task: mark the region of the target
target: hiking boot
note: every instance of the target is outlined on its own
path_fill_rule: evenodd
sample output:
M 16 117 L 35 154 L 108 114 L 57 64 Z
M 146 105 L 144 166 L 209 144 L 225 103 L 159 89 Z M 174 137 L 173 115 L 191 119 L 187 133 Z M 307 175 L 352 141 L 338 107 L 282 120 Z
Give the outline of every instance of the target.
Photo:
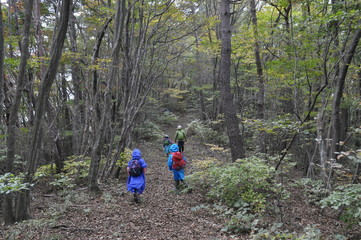
M 182 183 L 184 188 L 188 188 L 188 184 L 183 180 L 181 180 Z
M 180 189 L 180 181 L 179 180 L 175 180 L 175 192 L 178 192 Z
M 134 200 L 135 203 L 139 203 L 140 201 L 139 193 L 135 193 L 133 194 Z
M 135 190 L 133 194 L 134 201 L 135 203 L 139 203 L 140 202 L 140 198 L 139 195 L 141 194 L 137 193 L 137 190 Z

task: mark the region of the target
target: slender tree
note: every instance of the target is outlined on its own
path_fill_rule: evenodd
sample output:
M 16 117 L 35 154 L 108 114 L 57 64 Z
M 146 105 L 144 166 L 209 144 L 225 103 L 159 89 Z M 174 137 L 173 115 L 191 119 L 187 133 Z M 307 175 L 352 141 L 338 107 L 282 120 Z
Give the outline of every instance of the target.
M 81 69 L 76 58 L 71 65 L 71 73 L 73 85 L 74 93 L 74 104 L 72 128 L 72 136 L 73 150 L 74 154 L 81 155 L 81 149 L 82 135 L 81 133 L 84 126 L 82 124 L 84 117 L 84 108 L 82 100 L 83 99 L 83 95 L 81 77 Z M 69 32 L 70 48 L 72 52 L 73 52 L 75 56 L 78 54 L 78 45 L 77 38 L 76 23 L 77 19 L 74 13 L 75 9 L 75 3 L 72 8 L 69 25 Z
M 91 162 L 89 171 L 88 184 L 88 189 L 94 193 L 98 193 L 101 191 L 98 185 L 99 168 L 101 157 L 103 145 L 105 140 L 105 136 L 108 125 L 110 121 L 111 108 L 112 104 L 112 90 L 115 84 L 116 79 L 119 72 L 120 53 L 121 45 L 121 38 L 124 26 L 124 22 L 126 10 L 125 1 L 118 0 L 116 5 L 115 28 L 115 35 L 113 43 L 114 43 L 112 53 L 112 60 L 110 72 L 107 80 L 105 92 L 103 96 L 104 99 L 100 122 L 96 130 L 95 138 L 93 144 L 91 155 Z
M 27 157 L 28 162 L 26 179 L 28 183 L 33 183 L 33 176 L 36 170 L 40 147 L 42 142 L 41 125 L 42 120 L 49 97 L 49 93 L 56 76 L 59 64 L 60 58 L 61 57 L 68 26 L 71 0 L 63 0 L 62 3 L 61 15 L 59 27 L 56 31 L 52 44 L 49 64 L 43 77 L 36 104 L 35 112 L 34 128 L 32 132 L 32 139 L 29 153 Z M 30 200 L 30 191 L 26 191 L 20 195 L 19 205 L 16 208 L 16 220 L 23 220 L 30 217 L 28 211 Z
M 253 29 L 254 39 L 255 37 L 254 50 L 255 59 L 257 70 L 257 78 L 258 82 L 257 83 L 258 87 L 257 100 L 257 118 L 260 119 L 264 119 L 264 100 L 265 90 L 264 77 L 262 63 L 261 59 L 260 48 L 257 19 L 256 6 L 255 0 L 250 0 L 250 7 L 252 19 Z M 260 131 L 260 133 L 258 139 L 258 147 L 260 152 L 265 153 L 266 149 L 265 148 L 265 135 L 264 131 Z
M 233 162 L 237 159 L 242 158 L 245 156 L 243 145 L 243 140 L 241 136 L 236 113 L 231 92 L 230 79 L 231 53 L 231 29 L 230 20 L 231 16 L 230 7 L 230 0 L 221 0 L 220 14 L 221 26 L 221 51 L 220 74 L 220 79 L 221 95 L 222 107 L 225 117 L 227 129 L 227 134 L 229 139 L 231 152 Z
M 33 4 L 34 0 L 29 0 L 26 5 L 25 10 L 25 16 L 23 30 L 23 36 L 21 44 L 21 59 L 19 69 L 19 73 L 17 79 L 17 85 L 14 97 L 10 111 L 7 132 L 7 141 L 6 172 L 12 173 L 14 170 L 15 153 L 16 149 L 15 149 L 17 138 L 17 133 L 18 113 L 24 88 L 26 73 L 27 62 L 29 57 L 29 39 L 30 35 L 31 23 Z M 4 222 L 8 224 L 13 223 L 16 219 L 13 212 L 12 196 L 7 196 L 3 199 L 5 201 L 3 205 L 4 209 Z
M 164 72 L 170 61 L 163 55 L 169 45 L 169 40 L 173 27 L 168 26 L 171 20 L 167 19 L 170 15 L 168 12 L 174 1 L 173 0 L 163 4 L 154 4 L 150 10 L 145 2 L 137 7 L 132 4 L 125 5 L 123 9 L 124 17 L 123 28 L 121 32 L 121 46 L 122 52 L 121 56 L 122 66 L 119 78 L 119 89 L 117 92 L 117 101 L 115 119 L 119 119 L 120 123 L 120 130 L 118 132 L 120 140 L 117 144 L 115 153 L 104 176 L 108 176 L 115 171 L 115 163 L 122 151 L 131 144 L 132 135 L 132 131 L 136 125 L 137 117 L 143 106 L 147 100 L 150 92 L 154 84 Z
M 0 1 L 0 124 L 2 124 L 3 118 L 3 111 L 4 93 L 4 59 L 5 55 L 4 48 L 4 26 L 3 22 L 2 5 Z
M 34 3 L 34 19 L 35 31 L 35 35 L 37 42 L 37 54 L 40 59 L 44 58 L 46 55 L 46 53 L 44 45 L 44 38 L 42 30 L 41 21 L 41 0 L 35 0 Z M 42 63 L 40 69 L 40 79 L 44 73 L 46 69 L 46 65 Z
M 347 73 L 352 60 L 356 51 L 356 47 L 357 47 L 361 37 L 361 30 L 359 27 L 355 32 L 348 47 L 345 51 L 345 55 L 342 66 L 341 65 L 339 73 L 337 76 L 335 88 L 333 96 L 331 121 L 332 127 L 332 154 L 339 150 L 339 142 L 344 139 L 340 139 L 341 132 L 340 111 L 340 105 L 344 90 L 344 86 L 346 78 Z

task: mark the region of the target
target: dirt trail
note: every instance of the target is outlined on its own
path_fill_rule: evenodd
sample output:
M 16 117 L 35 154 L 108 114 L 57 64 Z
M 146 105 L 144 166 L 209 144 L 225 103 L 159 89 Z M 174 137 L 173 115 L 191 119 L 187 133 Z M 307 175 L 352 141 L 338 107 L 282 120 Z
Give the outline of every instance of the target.
M 194 207 L 204 204 L 204 197 L 194 189 L 192 193 L 175 194 L 174 190 L 173 173 L 169 171 L 166 164 L 167 160 L 160 142 L 144 142 L 134 147 L 140 149 L 148 165 L 147 172 L 147 184 L 145 192 L 141 197 L 142 203 L 134 204 L 131 194 L 126 192 L 126 179 L 110 184 L 100 184 L 104 194 L 99 197 L 91 196 L 85 188 L 76 190 L 72 197 L 66 196 L 66 199 L 58 193 L 52 194 L 35 194 L 32 206 L 32 213 L 34 218 L 39 220 L 36 226 L 19 227 L 21 233 L 17 235 L 18 239 L 119 239 L 126 240 L 131 239 L 170 240 L 174 239 L 201 240 L 221 240 L 240 239 L 231 237 L 222 231 L 224 219 L 214 215 L 203 209 L 195 211 Z M 191 167 L 192 159 L 202 159 L 204 150 L 196 145 L 197 141 L 189 138 L 185 148 L 185 154 Z M 169 134 L 173 141 L 175 129 L 165 129 L 165 133 Z M 187 169 L 186 176 L 191 171 Z M 29 231 L 24 231 L 27 227 Z M 51 222 L 50 219 L 56 219 Z
M 149 166 L 147 170 L 147 185 L 145 193 L 142 196 L 142 204 L 132 204 L 130 200 L 131 196 L 127 196 L 126 207 L 138 211 L 139 209 L 139 214 L 126 214 L 122 213 L 122 216 L 129 216 L 130 220 L 125 227 L 120 239 L 134 239 L 134 237 L 140 239 L 201 239 L 205 240 L 210 239 L 218 240 L 223 239 L 235 239 L 223 234 L 222 230 L 222 220 L 204 211 L 194 211 L 191 209 L 203 203 L 203 197 L 198 194 L 196 190 L 191 193 L 176 194 L 174 191 L 173 173 L 168 170 L 167 163 L 167 159 L 161 148 L 161 143 L 147 143 L 152 146 L 143 149 L 143 156 Z M 185 154 L 190 165 L 191 165 L 192 159 L 201 158 L 192 138 L 189 138 L 185 148 Z M 175 130 L 166 129 L 166 133 L 174 140 L 173 137 Z M 123 222 L 128 222 L 125 218 Z
M 149 151 L 145 150 L 143 155 L 149 166 L 147 170 L 147 187 L 145 192 L 142 196 L 142 203 L 135 205 L 127 201 L 127 205 L 135 210 L 139 208 L 140 214 L 131 214 L 130 223 L 126 226 L 126 230 L 122 236 L 122 239 L 130 239 L 136 237 L 140 239 L 231 239 L 222 235 L 221 230 L 222 226 L 220 222 L 214 217 L 198 211 L 191 211 L 192 207 L 199 205 L 202 198 L 196 192 L 177 194 L 173 191 L 174 188 L 172 172 L 168 171 L 166 163 L 166 157 L 160 151 Z M 127 196 L 129 200 L 132 197 Z

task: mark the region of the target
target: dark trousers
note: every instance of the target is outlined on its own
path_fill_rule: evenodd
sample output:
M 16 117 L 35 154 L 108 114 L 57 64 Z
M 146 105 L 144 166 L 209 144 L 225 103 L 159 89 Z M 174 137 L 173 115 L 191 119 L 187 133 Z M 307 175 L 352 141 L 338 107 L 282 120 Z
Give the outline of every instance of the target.
M 184 143 L 186 143 L 182 140 L 179 140 L 178 142 L 179 152 L 183 152 L 184 150 Z

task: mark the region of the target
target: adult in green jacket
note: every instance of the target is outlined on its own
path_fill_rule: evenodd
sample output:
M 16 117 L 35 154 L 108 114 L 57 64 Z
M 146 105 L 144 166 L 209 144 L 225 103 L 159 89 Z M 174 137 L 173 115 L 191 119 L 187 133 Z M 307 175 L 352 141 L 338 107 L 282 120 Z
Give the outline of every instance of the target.
M 175 136 L 175 142 L 177 142 L 179 148 L 179 152 L 184 152 L 184 146 L 186 139 L 186 135 L 184 130 L 183 130 L 181 125 L 178 125 L 177 130 Z

